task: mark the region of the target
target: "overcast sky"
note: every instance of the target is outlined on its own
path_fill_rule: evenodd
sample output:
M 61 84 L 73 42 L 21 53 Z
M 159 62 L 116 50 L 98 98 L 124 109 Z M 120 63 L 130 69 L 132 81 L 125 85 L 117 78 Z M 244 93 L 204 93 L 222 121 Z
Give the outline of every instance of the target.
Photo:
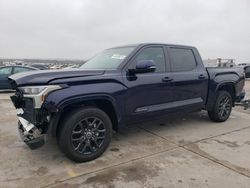
M 225 58 L 234 58 L 240 62 L 246 61 L 250 63 L 250 0 L 137 0 L 0 0 L 0 57 L 15 58 L 56 58 L 85 59 L 106 48 L 126 44 L 146 42 L 155 42 L 172 43 L 194 45 L 199 49 L 203 59 L 220 57 Z

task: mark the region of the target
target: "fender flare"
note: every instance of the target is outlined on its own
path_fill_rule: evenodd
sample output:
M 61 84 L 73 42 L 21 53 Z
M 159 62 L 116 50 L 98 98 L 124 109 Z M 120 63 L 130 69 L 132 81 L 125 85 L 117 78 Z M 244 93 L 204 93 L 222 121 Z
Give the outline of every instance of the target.
M 225 81 L 221 83 L 220 83 L 216 86 L 215 93 L 217 93 L 220 87 L 227 85 L 233 85 L 233 86 L 235 90 L 235 82 L 231 81 Z
M 64 99 L 57 104 L 56 107 L 58 110 L 58 112 L 51 117 L 51 121 L 49 125 L 48 132 L 48 134 L 51 134 L 54 138 L 56 135 L 56 133 L 59 121 L 63 112 L 63 111 L 67 106 L 78 103 L 78 104 L 83 103 L 88 101 L 99 100 L 104 100 L 109 101 L 112 105 L 114 109 L 115 113 L 117 117 L 118 125 L 117 125 L 119 129 L 120 122 L 122 121 L 122 116 L 115 99 L 111 96 L 106 94 L 92 94 L 90 95 L 80 95 Z

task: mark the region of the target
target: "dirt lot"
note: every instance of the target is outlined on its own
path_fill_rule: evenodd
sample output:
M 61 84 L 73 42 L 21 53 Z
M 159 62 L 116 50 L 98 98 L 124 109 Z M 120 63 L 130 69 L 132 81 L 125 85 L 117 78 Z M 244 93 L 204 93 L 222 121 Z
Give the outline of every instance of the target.
M 104 155 L 96 160 L 87 163 L 77 164 L 69 160 L 59 151 L 55 140 L 49 140 L 47 144 L 39 150 L 31 151 L 20 139 L 17 132 L 15 110 L 12 106 L 9 99 L 9 94 L 0 94 L 0 187 L 111 187 L 214 187 L 246 187 L 250 187 L 250 111 L 243 111 L 241 107 L 235 108 L 229 120 L 223 123 L 214 123 L 210 122 L 205 112 L 193 113 L 186 117 L 169 121 L 151 122 L 139 125 L 129 126 L 120 133 L 114 134 L 111 145 Z M 250 80 L 246 85 L 246 89 L 250 99 Z

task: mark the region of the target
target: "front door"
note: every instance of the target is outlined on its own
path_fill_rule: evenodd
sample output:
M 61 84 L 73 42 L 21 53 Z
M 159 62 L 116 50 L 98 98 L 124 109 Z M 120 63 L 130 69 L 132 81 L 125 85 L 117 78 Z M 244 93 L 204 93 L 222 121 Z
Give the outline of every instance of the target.
M 130 62 L 123 72 L 124 83 L 128 88 L 125 99 L 125 107 L 126 113 L 129 119 L 132 120 L 140 119 L 146 112 L 148 117 L 149 116 L 157 113 L 165 109 L 165 104 L 172 101 L 173 95 L 171 91 L 171 79 L 172 75 L 169 71 L 169 65 L 168 60 L 166 63 L 166 55 L 162 46 L 148 46 L 140 50 Z M 137 73 L 133 79 L 130 79 L 127 74 L 127 69 L 135 69 L 136 63 L 136 62 L 143 60 L 153 60 L 156 64 L 156 68 L 155 72 L 147 73 Z

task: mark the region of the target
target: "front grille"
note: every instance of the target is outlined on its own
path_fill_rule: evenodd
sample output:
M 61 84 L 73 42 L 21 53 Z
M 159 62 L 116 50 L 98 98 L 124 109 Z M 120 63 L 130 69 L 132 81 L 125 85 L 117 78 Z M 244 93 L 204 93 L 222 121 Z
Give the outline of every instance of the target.
M 33 100 L 30 98 L 22 98 L 22 105 L 21 109 L 22 108 L 24 112 L 21 116 L 25 119 L 32 123 L 33 124 L 37 123 L 36 122 L 36 111 L 34 107 L 33 106 Z
M 21 97 L 16 94 L 10 97 L 16 109 L 17 108 L 22 108 L 23 104 L 23 102 L 22 97 Z
M 32 123 L 35 124 L 36 120 L 36 111 L 33 104 L 33 99 L 31 98 L 27 98 L 23 97 L 22 93 L 21 92 L 17 90 L 15 94 L 16 95 L 11 96 L 11 99 L 13 103 L 16 108 L 22 108 L 24 112 L 21 116 L 20 114 L 20 116 Z

